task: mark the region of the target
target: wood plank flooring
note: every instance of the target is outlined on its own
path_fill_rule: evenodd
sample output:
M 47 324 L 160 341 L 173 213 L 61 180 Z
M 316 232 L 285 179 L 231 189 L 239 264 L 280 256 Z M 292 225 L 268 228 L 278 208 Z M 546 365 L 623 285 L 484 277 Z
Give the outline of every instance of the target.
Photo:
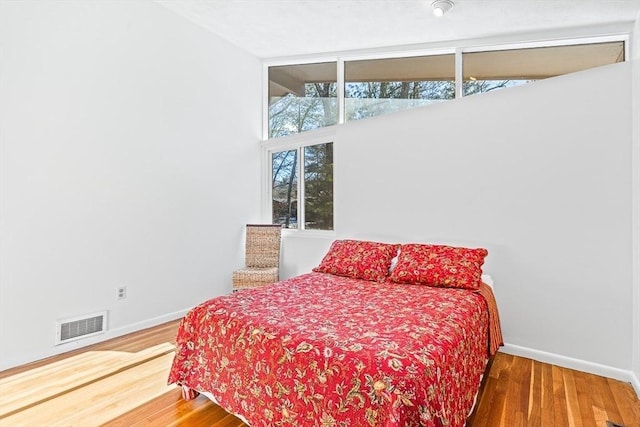
M 501 353 L 497 354 L 489 371 L 483 388 L 478 398 L 478 405 L 467 423 L 468 427 L 516 427 L 520 426 L 537 427 L 606 427 L 606 420 L 628 427 L 640 427 L 640 402 L 630 384 Z M 132 398 L 122 386 L 128 379 L 115 377 L 114 383 L 104 388 L 103 402 L 108 407 L 92 406 L 89 414 L 108 414 L 107 418 L 100 416 L 90 417 L 81 424 L 64 424 L 85 427 L 100 425 L 108 427 L 175 426 L 197 427 L 201 426 L 232 427 L 246 426 L 242 422 L 201 396 L 191 401 L 182 400 L 179 388 L 171 388 L 159 395 L 150 394 L 145 403 L 131 409 L 123 403 Z M 63 361 L 68 358 L 87 352 L 110 350 L 137 353 L 163 343 L 173 343 L 178 325 L 178 320 L 162 325 L 42 361 L 0 372 L 0 396 L 3 400 L 2 380 L 19 373 L 29 376 L 28 371 Z M 61 414 L 56 415 L 56 402 L 53 398 L 46 413 L 46 421 L 32 419 L 28 423 L 12 424 L 8 418 L 0 418 L 0 427 L 23 426 L 56 425 L 62 418 Z M 159 382 L 166 381 L 169 362 L 168 358 L 155 374 Z M 139 397 L 150 392 L 141 387 L 132 391 Z M 114 406 L 119 409 L 114 412 L 109 412 Z
M 468 426 L 477 427 L 490 427 L 499 426 L 510 427 L 529 426 L 606 427 L 606 421 L 629 427 L 640 427 L 640 402 L 630 384 L 515 356 L 498 353 L 492 365 L 480 396 L 476 410 L 468 422 Z
M 144 379 L 155 374 L 153 368 L 166 369 L 166 359 L 170 363 L 173 358 L 175 346 L 169 343 L 163 343 L 134 353 L 118 351 L 89 351 L 0 379 L 0 388 L 2 395 L 0 402 L 0 417 L 6 424 L 13 414 L 21 412 L 23 418 L 34 412 L 42 412 L 51 401 L 59 402 L 65 394 L 72 396 L 74 391 L 81 389 L 82 396 L 88 396 L 88 389 L 100 382 L 98 391 L 102 392 L 107 381 L 118 385 L 114 378 L 123 373 L 129 377 L 147 372 Z
M 174 352 L 163 352 L 141 363 L 135 363 L 124 369 L 111 370 L 107 365 L 104 375 L 95 381 L 93 379 L 83 380 L 84 375 L 80 372 L 70 376 L 81 379 L 82 383 L 63 392 L 49 396 L 45 396 L 33 405 L 25 405 L 9 415 L 0 419 L 0 426 L 45 426 L 49 427 L 84 426 L 99 426 L 164 394 L 177 387 L 167 385 L 166 377 L 167 367 L 172 363 Z M 96 362 L 77 360 L 78 366 L 81 371 L 89 363 Z M 47 373 L 48 377 L 39 376 L 50 382 L 51 375 Z M 28 389 L 22 392 L 28 394 Z

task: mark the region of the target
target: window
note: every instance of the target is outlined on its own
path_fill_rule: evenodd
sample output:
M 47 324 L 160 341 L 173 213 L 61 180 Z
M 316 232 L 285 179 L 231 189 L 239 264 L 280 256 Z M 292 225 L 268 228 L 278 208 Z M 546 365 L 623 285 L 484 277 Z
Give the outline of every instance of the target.
M 297 168 L 298 150 L 289 150 L 272 153 L 272 220 L 273 224 L 280 224 L 287 228 L 297 228 L 297 203 L 298 199 L 297 184 Z
M 334 125 L 343 121 L 357 120 L 452 99 L 456 92 L 456 54 L 440 52 L 429 55 L 352 60 L 340 58 L 330 62 L 268 66 L 268 120 L 267 139 L 276 138 Z M 474 48 L 470 51 L 460 47 L 462 61 L 461 94 L 465 96 L 523 84 L 537 80 L 578 71 L 625 60 L 625 41 L 613 41 L 560 45 L 556 42 L 549 42 L 549 46 L 486 49 Z M 338 98 L 338 82 L 344 87 L 343 99 Z M 345 71 L 338 76 L 338 70 Z
M 354 120 L 381 115 L 396 111 L 423 106 L 432 103 L 455 98 L 455 58 L 454 54 L 426 56 L 352 61 L 345 62 L 345 121 Z
M 465 96 L 518 85 L 545 78 L 566 74 L 599 66 L 624 61 L 624 42 L 619 41 L 607 43 L 572 45 L 477 52 L 463 54 L 463 92 Z
M 335 62 L 269 67 L 269 103 L 268 110 L 269 130 L 269 139 L 298 133 L 336 124 L 338 115 L 336 83 L 337 73 L 337 67 Z
M 358 120 L 453 99 L 457 94 L 464 96 L 487 92 L 625 60 L 625 38 L 616 36 L 580 40 L 578 44 L 562 44 L 553 41 L 542 47 L 540 43 L 507 47 L 440 49 L 428 52 L 414 52 L 406 56 L 355 58 L 337 58 L 321 62 L 268 66 L 266 70 L 266 95 L 264 134 L 266 153 L 265 192 L 270 191 L 270 207 L 265 206 L 266 214 L 271 210 L 272 221 L 289 229 L 304 230 L 334 230 L 333 197 L 333 142 L 325 142 L 333 131 L 321 129 L 347 121 Z
M 313 230 L 333 230 L 333 143 L 327 142 L 283 151 L 271 152 L 272 184 L 272 219 L 274 224 L 280 224 L 287 228 Z M 299 175 L 305 178 L 301 181 L 297 180 Z M 305 202 L 299 203 L 300 198 Z M 303 161 L 299 162 L 301 156 Z

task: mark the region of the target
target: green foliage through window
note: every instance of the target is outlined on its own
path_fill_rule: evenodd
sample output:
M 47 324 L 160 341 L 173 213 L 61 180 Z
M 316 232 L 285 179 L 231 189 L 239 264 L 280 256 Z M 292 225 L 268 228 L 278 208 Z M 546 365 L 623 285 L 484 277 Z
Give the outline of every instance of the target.
M 271 153 L 272 167 L 272 220 L 274 224 L 281 224 L 286 228 L 316 230 L 333 230 L 333 142 L 302 147 L 298 149 L 275 152 Z M 300 168 L 305 179 L 300 183 L 298 177 Z M 304 204 L 300 206 L 299 199 L 299 194 L 304 194 Z M 298 163 L 300 154 L 304 157 L 302 164 Z

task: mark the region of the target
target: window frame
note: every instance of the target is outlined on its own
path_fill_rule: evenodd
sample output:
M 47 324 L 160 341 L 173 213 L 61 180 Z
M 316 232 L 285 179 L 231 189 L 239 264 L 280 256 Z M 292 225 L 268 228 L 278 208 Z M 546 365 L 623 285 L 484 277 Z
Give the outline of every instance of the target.
M 342 94 L 338 93 L 339 99 L 338 106 L 342 100 L 342 109 L 337 110 L 339 117 L 342 121 L 338 123 L 345 123 L 349 121 L 346 117 L 345 79 L 346 69 L 346 63 L 359 61 L 384 60 L 442 56 L 452 56 L 454 61 L 454 85 L 457 89 L 457 79 L 456 70 L 458 58 L 457 55 L 457 49 L 449 48 L 441 48 L 437 49 L 420 50 L 404 51 L 401 50 L 384 54 L 377 53 L 377 54 L 345 56 L 340 57 L 341 65 L 341 76 L 341 82 L 337 82 L 342 90 Z M 454 99 L 459 97 L 457 90 L 454 90 Z M 450 99 L 442 101 L 449 101 Z
M 456 97 L 464 98 L 464 54 L 513 50 L 523 50 L 537 48 L 573 46 L 615 42 L 624 42 L 624 58 L 623 63 L 629 61 L 629 34 L 620 34 L 593 36 L 564 39 L 560 38 L 556 39 L 543 40 L 523 42 L 518 42 L 470 46 L 457 49 L 456 64 Z
M 378 60 L 454 54 L 455 58 L 455 74 L 456 98 L 463 98 L 463 54 L 470 53 L 549 47 L 569 46 L 613 42 L 624 42 L 624 62 L 628 61 L 630 52 L 628 33 L 618 33 L 607 35 L 587 36 L 568 38 L 559 38 L 498 43 L 476 43 L 462 41 L 460 47 L 442 47 L 405 49 L 398 47 L 394 50 L 387 50 L 375 52 L 350 52 L 332 55 L 324 56 L 267 60 L 263 61 L 262 87 L 263 91 L 262 108 L 262 140 L 266 141 L 278 139 L 282 137 L 268 139 L 269 117 L 269 67 L 292 65 L 302 65 L 329 62 L 336 62 L 337 78 L 337 97 L 338 111 L 337 124 L 325 128 L 329 128 L 345 123 L 345 110 L 344 106 L 345 62 L 363 60 Z
M 460 46 L 452 47 L 443 43 L 433 43 L 429 46 L 411 48 L 400 46 L 394 48 L 380 49 L 376 51 L 346 52 L 320 56 L 295 57 L 263 60 L 262 89 L 262 167 L 262 216 L 272 222 L 272 161 L 271 157 L 273 152 L 297 149 L 299 156 L 303 154 L 303 147 L 329 142 L 333 142 L 333 192 L 334 196 L 333 219 L 333 230 L 308 230 L 300 227 L 304 222 L 304 178 L 301 167 L 304 162 L 298 162 L 298 188 L 299 206 L 298 219 L 299 229 L 283 229 L 283 233 L 299 233 L 307 236 L 335 236 L 339 218 L 335 217 L 336 209 L 335 198 L 339 180 L 336 167 L 339 163 L 339 145 L 335 139 L 337 126 L 345 123 L 345 62 L 363 60 L 388 59 L 450 54 L 454 55 L 455 99 L 463 98 L 463 54 L 468 53 L 547 47 L 572 46 L 577 45 L 614 42 L 624 42 L 624 63 L 630 60 L 630 35 L 628 31 L 619 31 L 601 35 L 580 35 L 567 37 L 545 38 L 527 41 L 488 42 L 463 40 L 458 42 Z M 328 126 L 296 134 L 273 138 L 269 138 L 269 67 L 275 66 L 312 64 L 324 62 L 336 62 L 336 72 L 338 117 L 336 125 Z
M 273 191 L 271 183 L 273 174 L 272 165 L 272 155 L 276 152 L 292 150 L 297 150 L 299 160 L 296 165 L 298 204 L 298 211 L 297 228 L 283 228 L 283 233 L 302 233 L 306 235 L 315 235 L 324 237 L 335 235 L 336 225 L 335 208 L 336 170 L 335 166 L 337 162 L 335 138 L 336 133 L 335 126 L 331 126 L 313 130 L 303 133 L 290 135 L 272 139 L 262 142 L 262 166 L 263 172 L 262 201 L 263 215 L 268 222 L 272 222 L 273 207 L 272 202 Z M 304 228 L 305 220 L 304 155 L 304 147 L 332 142 L 333 158 L 333 194 L 334 198 L 333 209 L 333 230 L 308 229 Z
M 269 138 L 269 67 L 279 66 L 316 64 L 328 62 L 337 62 L 338 56 L 330 56 L 326 57 L 322 56 L 307 60 L 302 60 L 290 59 L 271 62 L 267 61 L 263 62 L 262 79 L 262 140 L 263 142 L 295 137 L 296 136 L 322 129 L 329 129 L 334 127 L 338 124 L 342 123 L 340 115 L 340 80 L 341 71 L 338 63 L 337 68 L 338 79 L 336 83 L 338 87 L 337 95 L 338 99 L 338 111 L 337 124 L 297 134 L 293 134 L 274 138 Z
M 340 63 L 337 57 L 317 57 L 312 60 L 306 61 L 298 61 L 292 60 L 269 63 L 263 63 L 263 73 L 262 114 L 262 140 L 265 141 L 278 139 L 299 134 L 303 134 L 318 129 L 330 128 L 342 123 L 341 118 L 341 112 L 340 99 L 344 103 L 344 89 L 340 93 L 340 76 L 343 76 L 344 69 L 340 70 Z M 272 138 L 269 137 L 269 123 L 270 81 L 269 68 L 273 67 L 297 65 L 306 65 L 321 64 L 324 63 L 336 63 L 336 68 L 337 78 L 336 83 L 337 87 L 336 96 L 337 109 L 336 125 L 330 125 L 304 132 L 294 133 Z

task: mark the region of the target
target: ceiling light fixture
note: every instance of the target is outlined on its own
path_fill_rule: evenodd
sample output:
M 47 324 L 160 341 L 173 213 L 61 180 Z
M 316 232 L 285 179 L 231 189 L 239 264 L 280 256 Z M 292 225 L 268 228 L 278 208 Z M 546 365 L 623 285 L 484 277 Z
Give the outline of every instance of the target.
M 454 5 L 453 1 L 449 0 L 436 0 L 432 2 L 432 6 L 433 10 L 435 16 L 440 17 L 442 16 L 451 9 L 452 9 Z

